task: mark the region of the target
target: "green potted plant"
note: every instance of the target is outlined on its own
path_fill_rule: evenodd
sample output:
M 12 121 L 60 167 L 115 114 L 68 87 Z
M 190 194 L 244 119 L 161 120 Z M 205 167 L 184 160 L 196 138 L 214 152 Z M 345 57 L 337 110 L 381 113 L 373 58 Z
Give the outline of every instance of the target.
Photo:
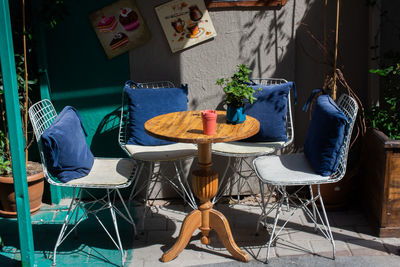
M 0 110 L 1 114 L 0 119 L 1 122 L 0 127 L 0 216 L 7 217 L 16 217 L 16 205 L 14 187 L 14 183 L 12 174 L 11 153 L 10 155 L 9 136 L 5 112 L 4 94 L 2 76 L 0 72 Z M 26 158 L 28 158 L 28 149 L 31 143 L 28 131 L 27 116 L 29 99 L 27 97 L 25 90 L 30 90 L 32 85 L 36 83 L 36 80 L 25 80 L 24 56 L 16 54 L 16 59 L 17 75 L 21 114 L 21 117 L 26 147 Z M 44 177 L 40 163 L 34 162 L 26 161 L 28 188 L 30 203 L 31 213 L 38 211 L 42 203 L 42 199 L 44 184 Z
M 364 199 L 366 199 L 368 210 L 368 214 L 377 235 L 384 237 L 400 237 L 400 198 L 398 186 L 400 182 L 400 73 L 400 60 L 396 58 L 395 63 L 383 68 L 370 70 L 370 73 L 380 75 L 380 104 L 371 108 L 367 113 L 367 120 L 369 128 L 363 142 L 364 168 L 363 182 L 364 186 Z
M 28 126 L 28 106 L 30 102 L 30 95 L 29 93 L 37 82 L 32 68 L 33 64 L 27 65 L 33 61 L 32 51 L 30 48 L 31 41 L 30 27 L 25 27 L 25 7 L 23 3 L 16 3 L 14 12 L 23 9 L 22 15 L 23 21 L 20 16 L 13 16 L 13 22 L 14 30 L 13 34 L 18 91 L 21 114 L 21 120 L 23 128 L 25 146 L 25 150 L 27 177 L 31 214 L 37 211 L 41 208 L 44 185 L 44 176 L 40 163 L 28 161 L 28 148 L 34 139 Z M 14 181 L 12 171 L 12 165 L 9 141 L 10 136 L 8 131 L 6 114 L 2 73 L 0 71 L 0 216 L 7 217 L 17 217 L 14 185 Z M 28 68 L 30 76 L 28 77 Z
M 253 94 L 257 91 L 252 87 L 250 86 L 251 82 L 249 75 L 252 71 L 244 64 L 237 65 L 237 70 L 230 79 L 224 78 L 217 79 L 216 84 L 221 86 L 226 96 L 225 101 L 227 105 L 227 114 L 226 118 L 228 123 L 235 124 L 243 123 L 247 117 L 244 113 L 244 104 L 247 102 L 253 104 L 257 99 Z

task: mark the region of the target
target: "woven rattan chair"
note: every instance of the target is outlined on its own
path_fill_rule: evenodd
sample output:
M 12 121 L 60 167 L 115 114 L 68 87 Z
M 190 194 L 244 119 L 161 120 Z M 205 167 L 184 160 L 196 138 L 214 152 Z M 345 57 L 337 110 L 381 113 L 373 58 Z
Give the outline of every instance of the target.
M 197 148 L 194 144 L 178 143 L 170 144 L 166 145 L 152 146 L 135 145 L 127 144 L 127 140 L 129 123 L 129 116 L 127 98 L 123 91 L 122 97 L 121 120 L 119 132 L 119 143 L 122 149 L 132 158 L 138 163 L 138 169 L 129 199 L 132 200 L 143 190 L 145 190 L 145 204 L 142 221 L 142 229 L 144 229 L 145 218 L 147 211 L 147 203 L 150 196 L 154 191 L 154 198 L 159 195 L 161 188 L 155 193 L 154 190 L 157 182 L 166 183 L 172 186 L 175 190 L 193 209 L 197 208 L 196 202 L 187 180 L 181 178 L 184 176 L 183 161 L 197 156 Z M 171 88 L 175 87 L 173 83 L 168 81 L 162 81 L 158 82 L 138 83 L 136 87 L 123 90 L 140 90 L 140 88 Z M 161 169 L 161 163 L 169 162 L 173 164 L 175 172 L 171 177 L 163 173 Z M 138 184 L 140 176 L 145 168 L 148 172 L 148 177 L 144 183 Z
M 260 182 L 260 188 L 266 183 L 272 192 L 276 192 L 278 199 L 270 208 L 268 204 L 270 200 L 271 194 L 267 201 L 263 201 L 263 211 L 257 223 L 257 230 L 261 222 L 267 227 L 267 219 L 271 212 L 276 211 L 275 216 L 267 246 L 267 254 L 266 261 L 268 262 L 270 248 L 286 225 L 297 209 L 302 209 L 307 216 L 314 224 L 314 230 L 320 230 L 324 237 L 331 241 L 333 252 L 333 258 L 335 258 L 335 245 L 328 219 L 324 206 L 320 190 L 320 185 L 324 184 L 337 182 L 345 176 L 349 146 L 352 131 L 356 118 L 358 107 L 354 99 L 344 93 L 338 100 L 337 105 L 343 112 L 348 119 L 348 125 L 343 144 L 340 151 L 340 159 L 337 171 L 330 176 L 323 176 L 316 174 L 303 153 L 264 156 L 256 158 L 253 163 Z M 277 226 L 282 210 L 288 209 L 290 215 L 277 230 Z M 310 198 L 305 198 L 299 192 L 305 187 L 309 187 Z M 321 212 L 317 209 L 316 201 L 320 201 Z M 293 186 L 299 186 L 292 190 L 287 190 Z M 313 184 L 318 192 L 313 192 Z M 318 225 L 319 221 L 323 226 Z M 313 208 L 310 210 L 309 205 Z
M 115 245 L 121 253 L 121 263 L 124 264 L 126 256 L 123 249 L 119 233 L 116 214 L 120 215 L 124 219 L 133 226 L 133 230 L 136 237 L 136 229 L 134 221 L 120 193 L 120 189 L 130 186 L 136 170 L 134 161 L 129 159 L 109 158 L 95 158 L 93 166 L 90 172 L 87 176 L 64 183 L 59 181 L 48 172 L 45 155 L 42 149 L 41 140 L 41 136 L 46 129 L 51 125 L 57 116 L 57 114 L 52 104 L 49 100 L 45 99 L 33 105 L 29 110 L 30 121 L 31 120 L 38 145 L 44 173 L 46 180 L 52 185 L 56 186 L 73 188 L 73 194 L 71 202 L 55 246 L 53 254 L 53 265 L 56 265 L 56 255 L 57 249 L 69 235 L 86 218 L 90 215 L 94 216 Z M 107 229 L 98 214 L 100 212 L 106 210 L 110 211 L 115 232 L 114 236 Z M 98 193 L 94 194 L 89 189 L 102 189 L 104 193 L 99 198 Z M 116 200 L 120 201 L 122 209 L 116 207 Z
M 249 178 L 253 177 L 257 178 L 255 172 L 251 163 L 254 157 L 271 154 L 276 152 L 286 147 L 292 143 L 294 139 L 294 132 L 291 103 L 291 94 L 290 91 L 288 97 L 286 122 L 287 136 L 287 142 L 245 142 L 239 141 L 213 144 L 212 150 L 214 154 L 228 157 L 228 162 L 219 183 L 220 184 L 219 189 L 216 195 L 213 199 L 213 203 L 216 203 L 226 192 L 229 187 L 230 191 L 230 196 L 233 186 L 237 185 L 237 199 L 239 203 L 242 189 L 247 185 L 253 196 L 255 196 L 255 191 L 251 186 L 249 182 Z M 255 79 L 251 79 L 256 83 L 262 85 L 270 85 L 286 83 L 286 80 L 277 78 L 259 78 Z M 227 180 L 228 171 L 232 170 L 233 181 L 232 179 L 229 184 Z

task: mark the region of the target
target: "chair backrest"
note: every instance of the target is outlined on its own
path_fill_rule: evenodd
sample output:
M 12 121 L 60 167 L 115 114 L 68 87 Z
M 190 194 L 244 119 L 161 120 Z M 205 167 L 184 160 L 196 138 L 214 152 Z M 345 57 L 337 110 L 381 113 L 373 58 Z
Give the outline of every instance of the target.
M 292 114 L 291 96 L 291 92 L 289 91 L 287 107 L 286 126 L 287 140 L 283 147 L 285 147 L 292 143 L 294 139 L 294 128 Z M 258 84 L 263 85 L 270 85 L 286 83 L 288 81 L 287 80 L 279 78 L 252 78 L 251 80 Z
M 38 102 L 31 106 L 29 110 L 29 114 L 35 135 L 37 141 L 39 141 L 41 136 L 46 129 L 51 125 L 57 116 L 57 114 L 52 104 L 48 99 L 44 99 L 44 100 Z
M 123 89 L 122 97 L 121 112 L 120 123 L 118 139 L 120 147 L 128 154 L 126 155 L 130 155 L 126 148 L 128 131 L 129 114 L 127 106 L 127 99 L 125 96 L 125 89 Z M 154 81 L 156 82 L 151 82 L 137 83 L 138 87 L 131 88 L 134 90 L 142 88 L 174 88 L 175 86 L 172 82 L 168 81 Z
M 332 175 L 330 181 L 335 182 L 341 179 L 345 175 L 347 163 L 349 149 L 352 133 L 356 119 L 358 110 L 358 106 L 356 102 L 353 98 L 346 94 L 342 94 L 337 101 L 338 106 L 349 120 L 350 123 L 347 129 L 347 132 L 345 136 L 344 143 L 341 149 L 340 161 L 338 167 L 337 171 Z
M 47 170 L 46 160 L 45 159 L 40 139 L 43 133 L 53 122 L 57 116 L 57 114 L 50 100 L 45 99 L 36 103 L 29 108 L 29 115 L 32 125 L 38 146 L 42 164 L 43 168 L 44 175 L 46 179 L 50 184 L 57 185 L 63 185 L 63 183 L 58 182 L 52 179 Z

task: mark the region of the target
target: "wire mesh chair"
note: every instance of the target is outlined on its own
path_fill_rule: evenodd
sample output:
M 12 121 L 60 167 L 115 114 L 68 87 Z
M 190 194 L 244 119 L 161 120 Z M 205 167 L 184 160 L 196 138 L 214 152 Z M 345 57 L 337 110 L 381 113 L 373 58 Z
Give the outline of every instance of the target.
M 353 128 L 356 118 L 358 107 L 355 100 L 346 94 L 343 94 L 338 100 L 337 105 L 343 111 L 349 122 L 347 133 L 345 134 L 344 143 L 341 148 L 340 155 L 340 160 L 337 171 L 330 176 L 325 177 L 315 173 L 312 169 L 303 153 L 264 156 L 256 158 L 253 162 L 260 184 L 261 189 L 263 184 L 267 184 L 272 192 L 276 192 L 279 199 L 269 209 L 268 206 L 271 196 L 263 203 L 263 211 L 257 222 L 257 232 L 262 221 L 267 228 L 267 219 L 269 214 L 274 210 L 276 210 L 275 216 L 269 240 L 267 244 L 267 252 L 266 263 L 269 259 L 269 253 L 271 245 L 277 240 L 278 236 L 295 213 L 296 209 L 302 209 L 307 216 L 311 219 L 314 224 L 314 231 L 318 230 L 331 242 L 333 251 L 333 259 L 335 259 L 335 244 L 323 202 L 320 190 L 320 185 L 324 184 L 337 182 L 345 176 L 350 141 Z M 277 225 L 281 212 L 285 210 L 290 211 L 288 218 L 283 223 L 281 227 L 277 231 Z M 309 186 L 310 197 L 309 199 L 302 197 L 299 193 L 305 186 Z M 292 193 L 286 189 L 291 186 L 301 186 Z M 322 213 L 317 208 L 316 201 L 319 199 Z M 313 191 L 313 184 L 316 188 L 316 195 Z M 323 226 L 318 225 L 319 220 Z M 312 205 L 312 210 L 307 206 Z
M 123 249 L 119 233 L 116 214 L 120 215 L 122 218 L 132 225 L 135 237 L 137 235 L 135 223 L 124 201 L 120 192 L 120 188 L 125 188 L 130 186 L 135 175 L 136 169 L 135 162 L 130 159 L 108 158 L 95 158 L 93 166 L 90 172 L 87 176 L 64 183 L 59 181 L 48 172 L 46 158 L 44 154 L 41 142 L 41 137 L 43 133 L 53 122 L 57 116 L 57 114 L 52 104 L 49 100 L 45 99 L 33 105 L 29 110 L 29 114 L 30 118 L 38 145 L 44 173 L 46 180 L 52 185 L 56 186 L 73 188 L 73 195 L 53 252 L 53 265 L 56 265 L 56 253 L 58 248 L 69 235 L 74 231 L 76 235 L 77 226 L 90 215 L 93 215 L 110 238 L 121 254 L 121 262 L 123 266 L 126 256 Z M 114 237 L 97 214 L 105 209 L 110 211 L 115 232 Z M 103 189 L 105 192 L 101 197 L 95 196 L 89 189 Z M 116 201 L 120 201 L 122 208 L 120 209 L 115 205 Z
M 237 201 L 240 202 L 240 197 L 242 189 L 247 185 L 251 193 L 257 201 L 255 195 L 255 191 L 249 182 L 251 177 L 257 178 L 251 161 L 254 157 L 271 154 L 284 148 L 291 144 L 294 139 L 294 128 L 293 123 L 290 92 L 289 91 L 287 106 L 286 126 L 287 138 L 287 142 L 243 142 L 239 141 L 213 144 L 212 151 L 214 154 L 228 157 L 228 162 L 221 178 L 219 182 L 220 186 L 216 195 L 212 201 L 213 204 L 217 202 L 226 192 L 229 187 L 230 191 L 228 195 L 232 195 L 232 189 L 236 184 L 237 188 Z M 252 80 L 256 83 L 262 85 L 272 85 L 286 83 L 286 79 L 274 78 L 256 78 Z M 227 179 L 228 171 L 231 170 L 233 179 L 228 183 Z
M 162 188 L 161 187 L 155 192 L 157 182 L 166 183 L 170 185 L 193 209 L 197 209 L 197 205 L 193 194 L 188 183 L 188 179 L 182 179 L 184 173 L 182 161 L 195 157 L 197 154 L 197 149 L 194 144 L 178 143 L 156 146 L 148 146 L 127 144 L 129 127 L 129 116 L 127 98 L 124 91 L 122 97 L 122 101 L 121 116 L 119 134 L 119 143 L 122 149 L 132 158 L 138 163 L 138 169 L 129 199 L 131 201 L 143 190 L 145 190 L 145 203 L 142 221 L 142 229 L 144 229 L 144 225 L 146 214 L 148 210 L 147 205 L 150 196 L 154 193 L 154 198 L 158 196 Z M 138 83 L 138 86 L 142 88 L 175 88 L 174 83 L 167 81 Z M 173 163 L 175 174 L 171 177 L 165 175 L 161 169 L 161 163 L 168 162 Z M 148 169 L 148 176 L 145 182 L 138 186 L 139 179 L 144 169 Z M 138 87 L 134 87 L 130 90 L 141 90 Z

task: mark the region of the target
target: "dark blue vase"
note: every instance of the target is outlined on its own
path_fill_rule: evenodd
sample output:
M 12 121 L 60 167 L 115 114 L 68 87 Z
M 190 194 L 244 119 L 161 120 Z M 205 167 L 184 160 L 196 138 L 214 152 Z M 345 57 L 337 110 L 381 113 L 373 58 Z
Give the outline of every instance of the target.
M 244 108 L 242 107 L 237 107 L 228 105 L 227 109 L 227 113 L 226 118 L 227 123 L 232 124 L 239 124 L 244 122 L 246 118 L 246 116 L 244 112 Z

